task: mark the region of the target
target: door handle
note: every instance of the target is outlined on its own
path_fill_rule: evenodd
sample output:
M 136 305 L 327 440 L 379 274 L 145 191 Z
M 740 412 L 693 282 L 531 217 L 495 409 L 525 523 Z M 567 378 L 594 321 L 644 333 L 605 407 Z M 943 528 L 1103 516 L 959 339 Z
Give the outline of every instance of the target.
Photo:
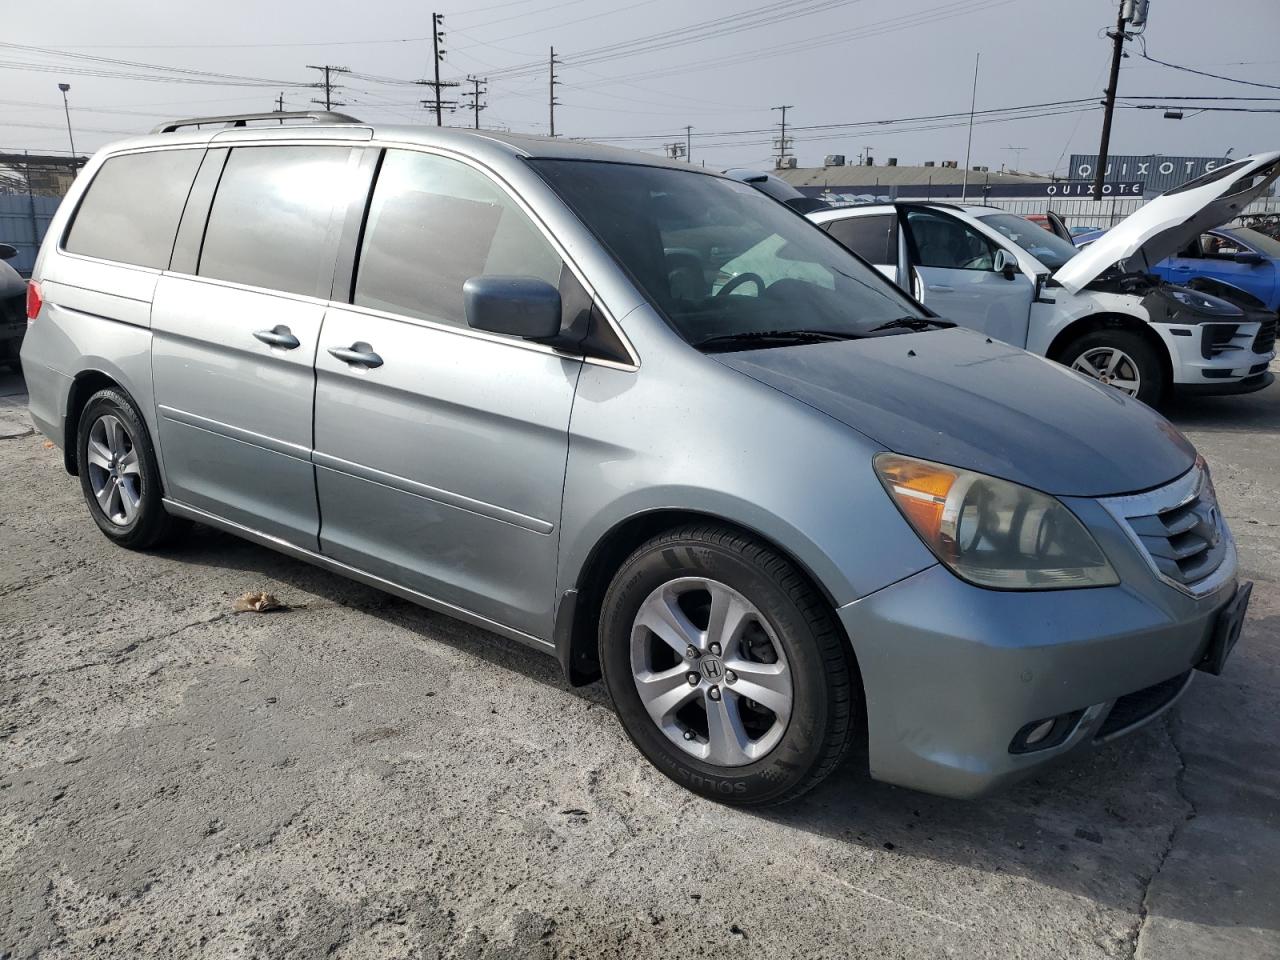
M 363 366 L 369 368 L 375 368 L 381 366 L 384 361 L 372 348 L 367 342 L 357 342 L 348 347 L 334 347 L 328 348 L 328 352 L 334 357 L 354 366 Z
M 1181 271 L 1190 271 L 1191 267 L 1188 265 L 1175 265 L 1171 268 L 1174 270 Z
M 934 292 L 953 292 L 954 288 L 950 285 L 938 284 L 927 285 L 927 290 Z
M 295 349 L 301 344 L 298 338 L 292 335 L 290 329 L 283 325 L 278 325 L 272 329 L 255 331 L 253 336 L 260 341 L 270 346 L 285 349 Z

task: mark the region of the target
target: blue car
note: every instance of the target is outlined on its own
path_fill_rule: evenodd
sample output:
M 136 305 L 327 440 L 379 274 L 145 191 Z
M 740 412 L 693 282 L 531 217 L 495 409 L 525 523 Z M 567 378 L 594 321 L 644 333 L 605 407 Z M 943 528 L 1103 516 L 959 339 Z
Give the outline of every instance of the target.
M 1244 291 L 1255 297 L 1270 311 L 1280 311 L 1280 241 L 1252 229 L 1243 227 L 1221 227 L 1204 232 L 1176 254 L 1159 262 L 1152 272 L 1167 282 L 1183 285 L 1196 278 L 1204 278 L 1225 283 Z M 1073 237 L 1076 247 L 1085 247 L 1107 231 L 1098 230 Z
M 1153 271 L 1167 282 L 1182 284 L 1193 278 L 1204 277 L 1230 284 L 1256 297 L 1271 311 L 1280 310 L 1280 288 L 1277 266 L 1280 261 L 1280 241 L 1248 228 L 1223 227 L 1205 232 L 1175 255 L 1158 263 Z

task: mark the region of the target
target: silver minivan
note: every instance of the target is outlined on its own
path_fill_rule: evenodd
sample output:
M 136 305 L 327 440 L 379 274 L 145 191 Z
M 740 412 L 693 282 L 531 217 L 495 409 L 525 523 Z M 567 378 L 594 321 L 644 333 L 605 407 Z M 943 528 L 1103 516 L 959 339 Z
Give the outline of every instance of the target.
M 1148 722 L 1176 701 L 1198 670 L 1219 673 L 1239 634 L 1249 594 L 1204 461 L 1173 427 L 1144 404 L 1036 356 L 938 318 L 801 216 L 745 184 L 683 164 L 588 144 L 463 130 L 371 126 L 331 114 L 172 124 L 100 151 L 85 168 L 51 225 L 30 284 L 23 362 L 34 423 L 61 448 L 98 527 L 121 547 L 150 548 L 194 521 L 230 532 L 557 655 L 571 684 L 603 677 L 623 725 L 641 752 L 669 777 L 702 794 L 745 805 L 787 801 L 820 782 L 855 743 L 864 744 L 873 778 L 945 795 L 972 798 Z

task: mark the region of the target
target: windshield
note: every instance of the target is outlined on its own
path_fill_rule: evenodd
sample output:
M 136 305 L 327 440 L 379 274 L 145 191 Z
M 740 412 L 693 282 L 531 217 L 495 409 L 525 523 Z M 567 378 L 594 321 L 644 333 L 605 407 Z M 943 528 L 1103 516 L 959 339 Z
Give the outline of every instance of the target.
M 1035 223 L 1017 215 L 1005 213 L 997 213 L 979 217 L 982 223 L 994 229 L 1026 251 L 1050 269 L 1056 271 L 1077 253 L 1077 249 L 1074 245 Z
M 693 344 L 770 332 L 817 331 L 848 337 L 867 335 L 888 322 L 904 318 L 923 319 L 927 315 L 904 294 L 810 222 L 746 184 L 692 171 L 599 161 L 535 160 L 530 162 L 603 243 L 675 330 Z M 900 324 L 886 332 L 909 332 L 910 328 Z M 754 348 L 781 342 L 760 340 Z

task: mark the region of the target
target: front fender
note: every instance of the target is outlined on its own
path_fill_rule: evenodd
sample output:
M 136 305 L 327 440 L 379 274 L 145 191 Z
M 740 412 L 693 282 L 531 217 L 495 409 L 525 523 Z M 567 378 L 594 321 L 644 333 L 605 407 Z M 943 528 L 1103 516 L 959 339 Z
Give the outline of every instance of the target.
M 688 355 L 645 366 L 641 374 L 592 365 L 584 367 L 574 407 L 566 475 L 558 583 L 560 593 L 580 586 L 595 548 L 621 524 L 653 511 L 683 511 L 720 519 L 754 532 L 786 552 L 807 571 L 836 605 L 846 604 L 937 562 L 898 513 L 873 472 L 872 457 L 883 448 L 850 428 L 784 394 L 689 350 Z

